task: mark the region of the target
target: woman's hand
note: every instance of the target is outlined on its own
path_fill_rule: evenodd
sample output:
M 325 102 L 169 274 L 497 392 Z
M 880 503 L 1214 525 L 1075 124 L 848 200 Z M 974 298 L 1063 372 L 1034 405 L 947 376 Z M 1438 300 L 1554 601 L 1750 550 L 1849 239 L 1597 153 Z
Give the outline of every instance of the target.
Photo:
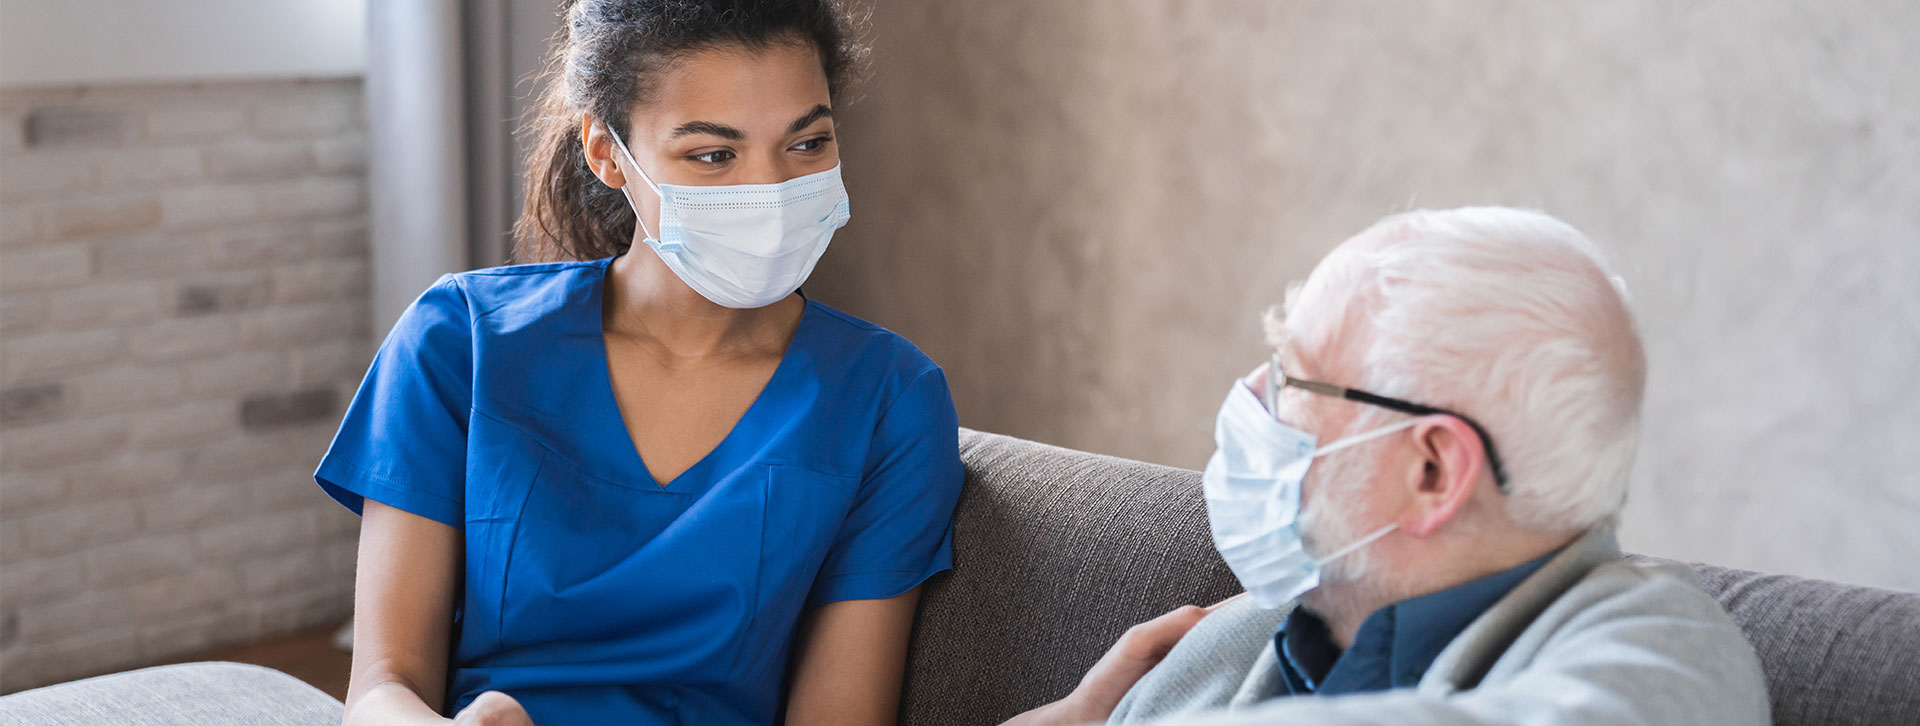
M 535 726 L 524 709 L 517 701 L 504 693 L 497 691 L 489 691 L 481 694 L 465 708 L 458 712 L 451 722 L 456 726 Z

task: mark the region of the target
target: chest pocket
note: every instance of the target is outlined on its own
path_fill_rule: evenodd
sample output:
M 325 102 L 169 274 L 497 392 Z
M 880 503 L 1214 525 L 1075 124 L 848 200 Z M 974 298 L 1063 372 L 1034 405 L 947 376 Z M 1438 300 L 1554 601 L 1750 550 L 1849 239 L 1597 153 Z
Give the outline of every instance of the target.
M 610 683 L 656 682 L 693 684 L 731 681 L 748 642 L 771 646 L 783 640 L 845 512 L 852 488 L 837 486 L 840 479 L 786 466 L 751 464 L 725 474 L 705 488 L 683 493 L 664 490 L 651 482 L 629 485 L 589 475 L 555 454 L 546 453 L 520 511 L 501 565 L 498 636 L 503 663 L 592 663 L 593 669 L 573 669 L 574 682 L 605 680 Z M 786 627 L 768 631 L 761 626 L 783 621 Z

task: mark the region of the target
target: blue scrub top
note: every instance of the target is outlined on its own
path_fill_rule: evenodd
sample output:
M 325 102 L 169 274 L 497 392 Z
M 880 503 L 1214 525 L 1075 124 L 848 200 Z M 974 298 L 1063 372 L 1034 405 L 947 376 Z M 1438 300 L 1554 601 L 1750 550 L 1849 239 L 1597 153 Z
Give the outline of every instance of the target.
M 358 513 L 365 497 L 455 527 L 465 535 L 465 566 L 445 705 L 450 715 L 485 690 L 502 690 L 521 702 L 537 724 L 766 724 L 779 712 L 793 631 L 803 608 L 838 601 L 892 597 L 951 567 L 951 520 L 963 479 L 953 405 L 942 370 L 904 338 L 809 299 L 789 347 L 767 386 L 717 448 L 663 488 L 637 455 L 613 398 L 603 339 L 602 298 L 610 259 L 496 268 L 443 277 L 406 311 L 380 349 L 315 477 L 328 494 Z

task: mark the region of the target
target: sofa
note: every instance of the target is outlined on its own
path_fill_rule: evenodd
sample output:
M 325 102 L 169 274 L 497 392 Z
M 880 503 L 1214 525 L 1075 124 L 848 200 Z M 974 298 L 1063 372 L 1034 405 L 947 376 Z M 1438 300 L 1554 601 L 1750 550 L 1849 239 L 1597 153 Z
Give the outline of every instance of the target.
M 1197 472 L 1084 453 L 992 434 L 964 431 L 960 443 L 969 478 L 955 522 L 956 570 L 927 584 L 914 632 L 900 718 L 903 724 L 992 724 L 1069 692 L 1082 674 L 1128 626 L 1184 604 L 1208 604 L 1236 593 L 1234 579 L 1211 548 Z M 1760 653 L 1771 693 L 1774 722 L 1783 726 L 1920 724 L 1920 595 L 1696 564 L 1701 583 L 1732 613 Z M 141 670 L 47 687 L 0 698 L 0 723 L 42 726 L 115 723 L 161 726 L 244 724 L 315 726 L 340 723 L 340 702 L 288 676 L 263 668 L 226 663 L 202 663 Z

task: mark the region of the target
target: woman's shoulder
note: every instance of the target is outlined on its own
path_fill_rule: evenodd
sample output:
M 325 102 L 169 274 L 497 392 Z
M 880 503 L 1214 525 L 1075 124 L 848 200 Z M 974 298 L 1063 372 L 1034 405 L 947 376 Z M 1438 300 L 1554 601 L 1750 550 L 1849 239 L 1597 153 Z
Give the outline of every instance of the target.
M 839 358 L 834 363 L 836 369 L 867 374 L 883 374 L 910 380 L 939 367 L 922 350 L 902 336 L 884 327 L 809 298 L 807 303 L 814 317 L 818 319 L 820 334 L 815 336 L 817 354 Z
M 603 272 L 606 260 L 592 260 L 506 265 L 478 269 L 446 275 L 436 287 L 447 286 L 463 296 L 475 318 L 484 317 L 506 309 L 528 312 L 548 312 L 578 298 Z

